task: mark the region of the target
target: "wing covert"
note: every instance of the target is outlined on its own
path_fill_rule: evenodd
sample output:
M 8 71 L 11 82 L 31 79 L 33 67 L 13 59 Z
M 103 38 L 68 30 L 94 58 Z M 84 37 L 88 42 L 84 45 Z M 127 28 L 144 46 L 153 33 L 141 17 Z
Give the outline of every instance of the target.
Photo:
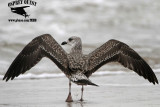
M 102 66 L 107 63 L 112 62 L 118 62 L 125 67 L 126 67 L 134 71 L 139 75 L 145 77 L 143 78 L 150 80 L 148 81 L 153 83 L 153 84 L 157 83 L 158 85 L 158 81 L 154 73 L 151 68 L 141 57 L 141 56 L 127 45 L 126 44 L 116 40 L 111 39 L 113 40 L 110 40 L 98 48 L 88 55 L 88 69 L 86 73 L 85 73 L 88 77 Z
M 52 36 L 48 34 L 44 34 L 44 35 L 39 36 L 35 38 L 28 44 L 27 44 L 24 48 L 18 55 L 12 63 L 9 68 L 3 79 L 4 80 L 8 81 L 10 78 L 13 79 L 21 74 L 25 73 L 26 71 L 30 69 L 40 61 L 43 57 L 47 57 L 53 61 L 63 72 L 65 72 L 67 71 L 67 67 L 68 63 L 67 54 L 64 50 L 55 40 Z

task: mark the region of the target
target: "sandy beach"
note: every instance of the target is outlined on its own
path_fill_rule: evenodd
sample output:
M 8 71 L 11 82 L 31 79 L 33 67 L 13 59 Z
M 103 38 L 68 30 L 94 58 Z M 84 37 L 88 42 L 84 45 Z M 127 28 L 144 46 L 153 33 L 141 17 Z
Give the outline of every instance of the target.
M 99 87 L 87 86 L 85 87 L 84 92 L 84 102 L 77 101 L 80 99 L 81 90 L 81 86 L 78 86 L 74 84 L 72 84 L 72 95 L 74 102 L 70 103 L 66 103 L 65 100 L 68 94 L 68 79 L 65 77 L 54 78 L 46 79 L 27 79 L 10 81 L 8 82 L 0 81 L 0 85 L 1 89 L 0 94 L 0 107 L 118 107 L 159 107 L 160 105 L 159 98 L 160 100 L 160 90 L 159 92 L 160 86 L 158 85 L 153 85 L 151 84 L 147 81 L 142 78 L 141 78 L 134 73 L 125 73 L 127 74 L 115 75 L 95 76 L 91 77 L 91 80 L 97 84 L 99 84 Z M 160 78 L 160 74 L 158 72 L 156 77 Z

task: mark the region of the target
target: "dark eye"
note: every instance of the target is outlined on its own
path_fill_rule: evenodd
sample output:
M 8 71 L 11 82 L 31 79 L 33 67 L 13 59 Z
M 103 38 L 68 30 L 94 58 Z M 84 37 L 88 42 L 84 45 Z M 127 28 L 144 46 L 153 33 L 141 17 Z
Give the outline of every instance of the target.
M 70 38 L 67 40 L 71 41 L 74 39 Z

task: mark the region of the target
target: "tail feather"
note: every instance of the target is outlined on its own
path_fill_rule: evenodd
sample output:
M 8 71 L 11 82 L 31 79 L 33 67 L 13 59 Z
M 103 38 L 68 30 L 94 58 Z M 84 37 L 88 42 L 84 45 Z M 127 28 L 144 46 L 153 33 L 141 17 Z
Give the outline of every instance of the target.
M 89 85 L 97 86 L 99 85 L 93 83 L 88 79 L 90 78 L 87 78 L 84 74 L 80 72 L 80 74 L 78 71 L 77 73 L 70 76 L 69 79 L 73 82 L 79 85 Z
M 88 85 L 99 86 L 96 84 L 91 82 L 91 81 L 84 79 L 83 79 L 76 81 L 78 84 L 83 85 Z

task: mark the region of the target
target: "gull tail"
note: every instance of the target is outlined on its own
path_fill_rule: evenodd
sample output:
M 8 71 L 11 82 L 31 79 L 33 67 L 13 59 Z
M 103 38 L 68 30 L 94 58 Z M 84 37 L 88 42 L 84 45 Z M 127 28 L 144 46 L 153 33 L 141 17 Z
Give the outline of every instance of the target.
M 99 86 L 97 84 L 93 83 L 90 81 L 89 80 L 88 85 Z
M 86 85 L 99 86 L 97 84 L 93 83 L 88 79 L 90 78 L 87 78 L 84 74 L 80 73 L 76 72 L 78 73 L 72 75 L 69 79 L 73 82 L 79 85 Z
M 79 80 L 76 82 L 79 84 L 81 84 L 84 85 L 82 84 L 86 85 L 99 86 L 96 84 L 91 82 L 91 81 L 84 79 Z

